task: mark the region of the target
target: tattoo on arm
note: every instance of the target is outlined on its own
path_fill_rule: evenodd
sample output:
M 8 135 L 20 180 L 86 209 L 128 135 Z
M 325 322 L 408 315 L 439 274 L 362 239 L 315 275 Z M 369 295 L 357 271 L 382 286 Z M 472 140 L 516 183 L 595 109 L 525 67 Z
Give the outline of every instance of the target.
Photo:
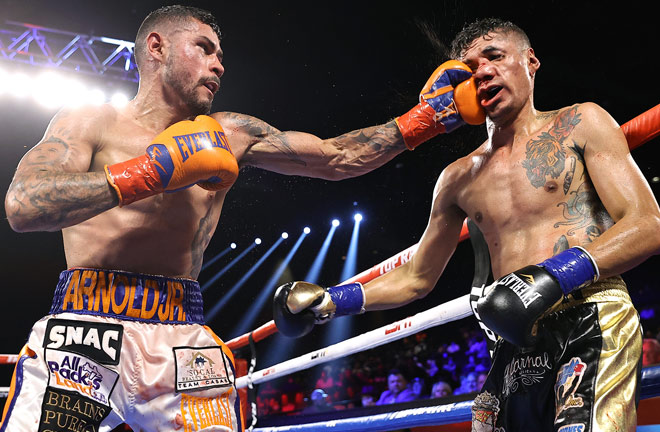
M 298 156 L 285 134 L 277 134 L 269 137 L 264 140 L 270 144 L 276 149 L 288 157 L 290 162 L 302 166 L 307 166 L 306 162 Z
M 26 155 L 22 161 L 8 193 L 8 205 L 12 210 L 12 214 L 18 218 L 24 217 L 31 221 L 30 225 L 38 229 L 55 230 L 78 223 L 117 205 L 118 200 L 115 194 L 111 192 L 103 173 L 72 173 L 63 171 L 73 151 L 72 146 L 60 137 L 50 136 Z
M 358 130 L 347 133 L 340 136 L 335 139 L 338 144 L 343 148 L 357 143 L 361 145 L 368 145 L 373 152 L 387 152 L 393 149 L 400 151 L 403 141 L 403 139 L 395 122 L 393 121 L 381 126 Z

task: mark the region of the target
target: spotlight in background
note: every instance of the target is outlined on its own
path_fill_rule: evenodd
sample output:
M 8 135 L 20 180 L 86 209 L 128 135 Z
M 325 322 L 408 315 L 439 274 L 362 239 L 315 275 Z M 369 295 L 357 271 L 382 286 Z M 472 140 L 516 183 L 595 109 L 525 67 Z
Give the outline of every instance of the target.
M 303 230 L 304 234 L 309 234 L 311 231 L 312 230 L 308 227 L 305 227 Z
M 236 249 L 237 245 L 237 244 L 232 242 L 230 245 L 231 250 L 232 249 Z
M 332 226 L 334 227 L 338 227 L 340 225 L 340 221 L 337 219 L 333 219 L 332 222 Z
M 254 242 L 255 244 L 260 245 L 262 241 L 261 240 L 260 238 L 256 238 Z
M 284 232 L 283 232 L 281 236 L 283 240 L 284 239 L 287 239 L 288 237 L 288 233 Z
M 357 213 L 354 215 L 354 219 L 357 223 L 358 222 L 362 221 L 363 217 L 361 213 Z

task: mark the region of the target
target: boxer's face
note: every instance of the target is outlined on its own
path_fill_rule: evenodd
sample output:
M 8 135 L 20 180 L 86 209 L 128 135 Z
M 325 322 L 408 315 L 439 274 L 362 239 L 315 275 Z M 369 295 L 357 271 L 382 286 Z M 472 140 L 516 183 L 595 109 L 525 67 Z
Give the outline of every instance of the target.
M 532 49 L 526 46 L 517 34 L 510 32 L 492 32 L 487 35 L 476 39 L 472 43 L 464 53 L 461 60 L 469 66 L 474 73 L 478 97 L 482 106 L 489 117 L 496 123 L 518 113 L 527 102 L 531 102 L 533 90 L 533 78 L 540 64 L 536 58 Z
M 220 86 L 220 78 L 224 72 L 224 68 L 221 62 L 223 53 L 220 47 L 220 40 L 211 27 L 191 18 L 178 29 L 170 32 L 168 55 L 165 62 L 164 75 L 164 80 L 191 110 L 193 115 L 206 114 L 210 111 L 214 96 Z

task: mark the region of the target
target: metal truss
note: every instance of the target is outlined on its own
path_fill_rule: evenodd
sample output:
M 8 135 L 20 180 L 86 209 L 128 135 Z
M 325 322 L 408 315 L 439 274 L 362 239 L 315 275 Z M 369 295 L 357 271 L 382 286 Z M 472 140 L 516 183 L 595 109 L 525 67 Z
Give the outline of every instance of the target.
M 0 60 L 18 62 L 42 67 L 59 68 L 66 70 L 120 80 L 138 82 L 138 74 L 133 52 L 135 43 L 112 38 L 93 36 L 53 29 L 25 23 L 6 21 L 4 26 L 0 26 Z

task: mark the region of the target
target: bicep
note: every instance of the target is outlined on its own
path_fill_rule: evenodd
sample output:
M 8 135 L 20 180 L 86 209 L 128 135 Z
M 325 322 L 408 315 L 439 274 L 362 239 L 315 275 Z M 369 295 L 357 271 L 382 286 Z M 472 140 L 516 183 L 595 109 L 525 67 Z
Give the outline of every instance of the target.
M 627 215 L 636 212 L 644 213 L 658 207 L 653 194 L 641 171 L 630 153 L 624 134 L 614 120 L 605 112 L 598 109 L 594 115 L 593 123 L 584 153 L 586 167 L 592 182 L 603 205 L 615 222 Z
M 76 173 L 88 171 L 93 155 L 93 145 L 85 134 L 75 124 L 73 116 L 66 113 L 60 113 L 52 120 L 41 141 L 25 154 L 18 166 L 16 176 L 31 175 L 43 171 Z
M 410 270 L 417 279 L 425 280 L 429 284 L 434 286 L 447 265 L 457 246 L 465 217 L 465 213 L 452 203 L 447 203 L 447 197 L 439 194 L 436 186 L 436 191 L 433 205 L 427 226 L 421 238 L 416 252 L 410 262 Z

